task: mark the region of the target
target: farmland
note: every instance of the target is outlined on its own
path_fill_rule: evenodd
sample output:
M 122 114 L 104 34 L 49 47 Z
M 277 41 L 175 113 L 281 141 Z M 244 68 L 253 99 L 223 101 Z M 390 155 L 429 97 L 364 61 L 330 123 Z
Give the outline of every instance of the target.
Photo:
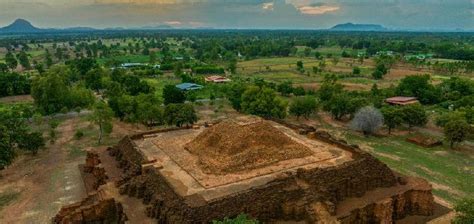
M 423 178 L 430 183 L 437 203 L 450 208 L 463 199 L 474 197 L 474 137 L 473 133 L 474 93 L 474 80 L 473 59 L 468 49 L 473 49 L 472 37 L 446 33 L 374 33 L 371 39 L 360 33 L 337 33 L 318 31 L 233 31 L 165 30 L 167 31 L 133 32 L 108 31 L 51 37 L 33 36 L 21 36 L 15 39 L 0 38 L 0 93 L 0 128 L 16 127 L 5 140 L 9 146 L 0 162 L 0 221 L 27 223 L 33 220 L 48 221 L 63 206 L 81 200 L 90 191 L 82 186 L 82 175 L 77 168 L 89 156 L 88 151 L 103 156 L 106 148 L 115 145 L 125 136 L 158 129 L 192 127 L 198 130 L 211 124 L 248 115 L 300 125 L 309 125 L 317 131 L 327 132 L 339 141 L 357 145 L 393 170 L 403 175 Z M 121 203 L 133 203 L 124 207 L 127 212 L 141 214 L 131 218 L 144 217 L 145 208 L 141 203 L 115 195 Z M 408 142 L 407 138 L 419 136 L 435 140 L 439 144 L 429 148 Z M 412 105 L 389 105 L 386 98 L 407 97 L 417 101 Z M 120 189 L 105 183 L 107 189 L 114 194 L 132 184 Z M 220 83 L 204 79 L 211 76 L 227 80 Z M 113 163 L 104 166 L 115 175 L 122 172 L 111 168 Z M 194 88 L 180 89 L 175 86 L 183 83 Z M 187 158 L 186 153 L 171 156 Z M 366 114 L 380 119 L 369 120 Z M 447 51 L 444 44 L 451 44 Z

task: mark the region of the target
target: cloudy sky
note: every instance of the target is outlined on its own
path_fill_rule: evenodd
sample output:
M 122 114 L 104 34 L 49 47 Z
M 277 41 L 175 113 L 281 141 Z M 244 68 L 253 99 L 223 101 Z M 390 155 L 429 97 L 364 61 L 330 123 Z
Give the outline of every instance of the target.
M 7 25 L 17 18 L 23 18 L 29 20 L 35 25 L 41 27 L 59 27 L 88 26 L 100 28 L 111 27 L 131 27 L 152 26 L 162 24 L 167 24 L 179 27 L 250 28 L 293 28 L 314 29 L 327 28 L 339 23 L 351 22 L 356 23 L 371 23 L 380 24 L 392 28 L 429 29 L 433 28 L 444 29 L 474 29 L 474 0 L 0 0 L 0 26 Z

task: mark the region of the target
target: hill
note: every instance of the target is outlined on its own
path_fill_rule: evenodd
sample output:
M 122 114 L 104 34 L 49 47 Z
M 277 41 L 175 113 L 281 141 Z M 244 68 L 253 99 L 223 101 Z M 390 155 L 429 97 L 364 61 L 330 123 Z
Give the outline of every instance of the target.
M 32 25 L 29 21 L 22 19 L 17 19 L 11 24 L 5 27 L 1 28 L 0 27 L 0 32 L 9 33 L 26 33 L 39 32 L 42 30 Z
M 331 28 L 330 30 L 337 31 L 385 31 L 388 30 L 384 27 L 380 25 L 376 24 L 360 24 L 346 23 L 344 24 L 339 24 Z

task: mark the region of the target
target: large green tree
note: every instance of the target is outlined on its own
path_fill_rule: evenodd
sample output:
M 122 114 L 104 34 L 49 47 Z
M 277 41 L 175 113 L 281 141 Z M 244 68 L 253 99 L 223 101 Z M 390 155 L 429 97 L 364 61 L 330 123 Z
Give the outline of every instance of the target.
M 316 99 L 312 96 L 304 96 L 302 97 L 298 97 L 293 100 L 290 104 L 289 108 L 289 112 L 290 114 L 295 116 L 298 118 L 302 116 L 306 118 L 306 119 L 311 115 L 317 112 L 317 103 Z
M 198 118 L 192 104 L 185 104 L 181 103 L 183 104 L 169 104 L 165 106 L 164 114 L 164 118 L 167 124 L 170 125 L 175 125 L 178 127 L 180 127 L 184 125 L 191 125 L 197 122 Z
M 166 85 L 163 90 L 163 94 L 164 102 L 165 105 L 170 104 L 175 104 L 184 103 L 186 99 L 186 97 L 183 91 L 182 91 L 175 86 L 173 85 Z
M 392 129 L 393 129 L 402 124 L 403 120 L 402 112 L 400 108 L 392 106 L 386 106 L 381 109 L 384 119 L 384 122 L 388 129 L 388 133 L 391 134 Z
M 286 117 L 287 103 L 281 99 L 277 97 L 276 92 L 268 87 L 249 86 L 243 94 L 242 99 L 241 107 L 243 112 L 259 116 L 266 118 L 282 118 Z
M 449 141 L 450 145 L 451 149 L 452 148 L 456 145 L 454 144 L 464 141 L 472 130 L 472 129 L 465 119 L 460 118 L 458 119 L 454 119 L 446 123 L 443 128 L 446 139 Z
M 423 107 L 419 104 L 413 104 L 411 105 L 403 106 L 401 110 L 403 120 L 403 124 L 404 123 L 408 125 L 410 132 L 412 127 L 419 126 L 424 126 L 428 121 L 428 116 L 425 111 Z

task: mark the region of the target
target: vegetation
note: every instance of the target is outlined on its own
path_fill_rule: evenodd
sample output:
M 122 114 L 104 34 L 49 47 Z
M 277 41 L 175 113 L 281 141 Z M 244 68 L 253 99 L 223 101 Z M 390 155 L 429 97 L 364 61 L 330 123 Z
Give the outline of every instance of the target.
M 315 98 L 311 96 L 305 96 L 301 97 L 298 97 L 292 101 L 289 107 L 289 112 L 290 114 L 296 116 L 299 120 L 299 117 L 303 116 L 307 119 L 313 114 L 317 112 L 317 102 Z
M 224 220 L 220 221 L 214 221 L 211 223 L 216 224 L 257 224 L 259 223 L 257 220 L 251 219 L 246 215 L 245 214 L 241 214 L 234 218 L 235 219 L 225 218 Z
M 98 102 L 97 102 L 93 109 L 93 112 L 90 118 L 92 122 L 98 126 L 99 130 L 98 142 L 100 145 L 104 134 L 108 134 L 111 133 L 113 126 L 112 124 L 113 112 L 108 106 L 105 102 L 100 101 Z
M 54 141 L 59 133 L 56 129 L 59 123 L 53 117 L 49 126 L 36 121 L 48 120 L 48 116 L 74 111 L 91 112 L 91 122 L 98 127 L 99 143 L 111 129 L 114 117 L 122 121 L 146 126 L 150 128 L 163 125 L 188 126 L 197 122 L 200 108 L 207 107 L 215 112 L 230 106 L 239 112 L 263 117 L 284 119 L 289 114 L 298 118 L 310 119 L 328 113 L 342 126 L 347 125 L 367 135 L 376 133 L 383 123 L 389 133 L 424 126 L 433 120 L 441 129 L 417 128 L 416 132 L 436 132 L 436 138 L 445 139 L 445 147 L 466 146 L 472 143 L 472 125 L 474 121 L 474 83 L 472 79 L 474 70 L 474 44 L 468 34 L 434 33 L 373 33 L 369 36 L 359 33 L 311 31 L 266 31 L 170 30 L 157 32 L 119 32 L 109 31 L 52 36 L 32 35 L 0 39 L 0 47 L 6 49 L 0 56 L 0 97 L 6 97 L 7 107 L 0 102 L 0 167 L 4 168 L 13 162 L 15 156 L 21 153 L 35 153 L 45 145 L 43 135 Z M 472 182 L 471 169 L 458 169 L 469 165 L 473 162 L 459 150 L 444 151 L 444 145 L 429 151 L 405 141 L 404 132 L 378 138 L 362 138 L 348 130 L 346 135 L 349 140 L 373 147 L 373 153 L 393 168 L 405 174 L 417 175 L 455 189 L 463 194 L 453 196 L 437 188 L 434 193 L 451 201 L 460 197 L 474 195 L 470 186 L 462 182 Z M 421 104 L 406 106 L 387 106 L 383 99 L 395 96 L 417 97 Z M 210 84 L 204 82 L 204 77 L 211 74 L 224 74 L 233 80 L 227 84 Z M 205 86 L 202 90 L 184 92 L 174 86 L 181 82 L 194 82 Z M 26 93 L 32 95 L 34 103 L 27 106 L 8 101 Z M 240 216 L 233 220 L 227 218 L 224 223 L 248 223 Z M 91 133 L 81 129 L 75 136 L 76 140 Z M 150 63 L 128 68 L 122 63 Z M 399 162 L 382 155 L 400 156 Z M 425 173 L 418 165 L 436 174 Z M 433 55 L 424 58 L 418 55 Z M 38 131 L 36 126 L 45 126 Z
M 469 198 L 471 199 L 464 199 L 460 201 L 455 205 L 454 209 L 456 212 L 456 216 L 454 220 L 453 221 L 454 224 L 466 224 L 473 223 L 474 221 L 474 198 Z
M 351 122 L 351 126 L 354 130 L 361 131 L 363 132 L 365 136 L 376 133 L 378 129 L 382 128 L 383 122 L 384 122 L 382 113 L 377 109 L 373 107 L 369 106 L 362 108 L 358 110 L 353 119 Z

